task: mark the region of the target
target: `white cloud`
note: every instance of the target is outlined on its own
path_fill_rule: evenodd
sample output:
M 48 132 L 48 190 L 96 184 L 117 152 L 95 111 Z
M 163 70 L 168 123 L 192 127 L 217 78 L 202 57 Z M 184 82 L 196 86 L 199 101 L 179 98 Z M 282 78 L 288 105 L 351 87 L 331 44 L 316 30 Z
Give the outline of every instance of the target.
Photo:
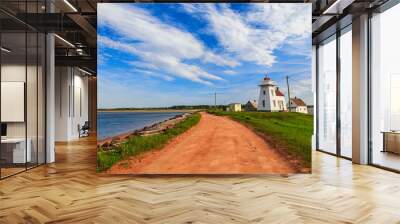
M 98 35 L 97 40 L 99 44 L 105 45 L 104 47 L 115 49 L 121 51 L 123 51 L 134 54 L 138 54 L 140 51 L 138 50 L 132 45 L 117 41 L 115 41 L 109 38 L 104 36 Z
M 312 81 L 310 77 L 309 79 L 306 79 L 298 80 L 292 83 L 291 90 L 294 93 L 291 93 L 291 97 L 292 97 L 296 96 L 301 98 L 305 101 L 307 105 L 312 105 L 313 103 L 312 85 Z
M 246 61 L 251 61 L 261 65 L 267 65 L 271 66 L 275 59 L 272 53 L 273 45 L 272 41 L 268 41 L 269 35 L 265 31 L 254 29 L 245 22 L 241 15 L 234 12 L 229 7 L 222 7 L 218 8 L 212 5 L 208 5 L 205 17 L 209 22 L 210 28 L 223 48 L 232 53 L 241 60 Z
M 110 38 L 102 36 L 98 36 L 98 41 L 100 45 L 105 45 L 104 47 L 112 48 L 121 51 L 132 53 L 142 58 L 145 62 L 144 64 L 150 65 L 155 67 L 159 70 L 164 72 L 170 75 L 176 76 L 188 79 L 192 81 L 209 85 L 213 83 L 204 79 L 213 80 L 223 80 L 223 79 L 215 75 L 209 73 L 203 70 L 197 66 L 183 63 L 177 58 L 168 54 L 168 52 L 160 52 L 142 51 L 129 44 L 123 43 L 119 41 L 111 40 Z
M 182 6 L 186 11 L 198 16 L 208 21 L 210 33 L 216 36 L 221 46 L 227 51 L 235 55 L 238 59 L 243 61 L 254 62 L 260 65 L 272 66 L 276 61 L 274 50 L 280 47 L 286 41 L 293 39 L 303 39 L 310 36 L 311 32 L 311 14 L 309 5 L 305 4 L 253 4 L 251 9 L 248 13 L 241 14 L 232 10 L 227 4 L 183 4 Z
M 311 59 L 312 54 L 311 49 L 311 38 L 293 38 L 286 41 L 285 40 L 285 45 L 281 48 L 280 49 L 281 52 L 287 55 L 301 56 L 304 59 Z M 303 62 L 309 63 L 309 61 L 307 60 L 303 60 Z
M 288 4 L 285 3 L 281 4 L 253 4 L 252 10 L 249 11 L 247 15 L 247 21 L 270 29 L 275 32 L 279 32 L 284 34 L 285 36 L 290 37 L 296 36 L 299 37 L 305 37 L 310 35 L 311 29 L 311 7 L 307 4 Z
M 307 105 L 311 105 L 313 104 L 312 83 L 311 77 L 309 78 L 300 78 L 294 79 L 296 78 L 289 79 L 290 88 L 290 92 L 291 98 L 294 98 L 295 96 L 304 100 Z M 278 82 L 278 86 L 282 87 L 280 89 L 285 95 L 286 98 L 287 96 L 287 86 L 285 81 L 279 83 Z
M 139 67 L 147 66 L 149 68 L 160 70 L 166 72 L 172 76 L 177 76 L 201 83 L 206 84 L 213 84 L 208 80 L 222 80 L 222 78 L 207 72 L 197 66 L 184 61 L 194 59 L 200 59 L 204 62 L 211 63 L 222 66 L 227 66 L 234 67 L 240 64 L 226 56 L 220 56 L 209 50 L 197 39 L 190 33 L 183 30 L 162 22 L 144 10 L 131 5 L 121 4 L 99 4 L 98 10 L 99 16 L 99 24 L 113 30 L 121 37 L 117 40 L 102 36 L 97 40 L 106 47 L 117 49 L 123 51 L 139 56 L 141 60 Z
M 133 44 L 141 49 L 152 49 L 158 52 L 167 52 L 176 57 L 188 59 L 198 58 L 204 53 L 204 46 L 193 36 L 189 33 L 167 24 L 163 23 L 144 10 L 134 6 L 125 4 L 99 4 L 99 23 L 102 25 L 106 25 L 121 35 L 129 41 L 137 41 Z
M 229 58 L 229 56 L 225 55 L 223 56 L 215 54 L 211 52 L 206 52 L 203 57 L 203 61 L 210 63 L 213 63 L 217 65 L 224 66 L 236 67 L 237 66 L 241 64 L 239 62 Z
M 140 61 L 129 61 L 126 63 L 130 64 L 135 67 L 145 69 L 157 70 L 158 68 L 155 66 L 153 64 Z
M 237 72 L 233 70 L 224 70 L 223 73 L 229 75 L 233 75 L 237 74 Z
M 174 80 L 174 78 L 170 76 L 160 72 L 148 70 L 136 68 L 132 70 L 135 72 L 137 72 L 143 75 L 148 76 L 159 78 L 166 81 L 170 81 Z

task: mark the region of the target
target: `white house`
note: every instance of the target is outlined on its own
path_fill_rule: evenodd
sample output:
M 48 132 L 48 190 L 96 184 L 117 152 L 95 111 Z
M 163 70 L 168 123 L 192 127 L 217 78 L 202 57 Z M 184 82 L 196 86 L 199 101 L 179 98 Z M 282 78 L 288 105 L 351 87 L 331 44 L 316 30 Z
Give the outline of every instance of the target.
M 241 104 L 239 103 L 232 103 L 228 105 L 229 111 L 236 112 L 240 112 L 241 110 Z
M 295 97 L 290 99 L 290 111 L 295 112 L 303 113 L 307 114 L 308 113 L 308 109 L 307 106 L 303 100 L 299 98 Z
M 265 76 L 260 85 L 260 90 L 257 110 L 262 111 L 286 111 L 287 109 L 284 95 L 269 77 Z

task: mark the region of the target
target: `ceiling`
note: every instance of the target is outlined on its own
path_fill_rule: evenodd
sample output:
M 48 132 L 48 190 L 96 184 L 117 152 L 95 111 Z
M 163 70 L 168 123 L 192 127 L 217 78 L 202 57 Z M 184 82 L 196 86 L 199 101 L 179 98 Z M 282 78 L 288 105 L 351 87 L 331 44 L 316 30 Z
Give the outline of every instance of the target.
M 352 18 L 366 12 L 372 11 L 390 0 L 310 0 L 305 2 L 312 3 L 312 28 L 313 44 L 317 43 L 331 35 L 335 33 L 337 29 L 341 29 L 348 25 L 352 23 Z
M 97 22 L 97 3 L 118 2 L 136 2 L 128 0 L 47 0 L 47 5 L 45 0 L 1 0 L 0 5 L 0 19 L 2 32 L 7 33 L 18 33 L 26 30 L 44 32 L 55 32 L 58 36 L 55 41 L 56 47 L 56 65 L 65 66 L 79 66 L 96 74 L 97 58 L 96 32 Z M 271 0 L 267 2 L 273 3 L 277 2 L 312 3 L 312 33 L 314 42 L 335 31 L 332 27 L 340 20 L 345 21 L 343 18 L 350 17 L 383 4 L 386 0 L 294 0 L 290 1 L 276 0 Z M 267 1 L 253 1 L 256 2 L 265 2 Z M 153 2 L 151 1 L 140 1 L 143 2 Z M 166 1 L 155 1 L 158 2 L 168 2 Z M 351 24 L 351 18 L 349 20 Z

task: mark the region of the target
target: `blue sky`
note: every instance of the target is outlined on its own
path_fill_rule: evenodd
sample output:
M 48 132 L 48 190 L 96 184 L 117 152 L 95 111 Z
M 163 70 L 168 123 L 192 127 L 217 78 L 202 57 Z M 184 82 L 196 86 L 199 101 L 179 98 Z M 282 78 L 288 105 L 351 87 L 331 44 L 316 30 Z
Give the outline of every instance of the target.
M 217 92 L 217 104 L 225 104 L 236 102 L 245 103 L 249 100 L 258 99 L 258 84 L 267 73 L 286 95 L 286 76 L 290 77 L 291 96 L 302 97 L 307 103 L 312 104 L 311 80 L 311 10 L 309 4 L 273 4 L 269 3 L 229 4 L 173 4 L 103 3 L 98 5 L 98 76 L 99 108 L 130 107 L 159 107 L 179 105 L 214 104 L 214 92 Z

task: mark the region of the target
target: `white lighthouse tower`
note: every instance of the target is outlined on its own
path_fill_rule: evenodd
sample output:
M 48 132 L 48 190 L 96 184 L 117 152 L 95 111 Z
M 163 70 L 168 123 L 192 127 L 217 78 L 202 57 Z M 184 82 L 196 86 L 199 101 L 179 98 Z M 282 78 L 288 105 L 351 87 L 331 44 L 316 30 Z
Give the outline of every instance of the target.
M 260 90 L 258 104 L 257 110 L 262 111 L 267 111 L 271 112 L 278 111 L 286 111 L 286 104 L 284 95 L 275 84 L 268 76 L 265 76 L 260 85 Z

